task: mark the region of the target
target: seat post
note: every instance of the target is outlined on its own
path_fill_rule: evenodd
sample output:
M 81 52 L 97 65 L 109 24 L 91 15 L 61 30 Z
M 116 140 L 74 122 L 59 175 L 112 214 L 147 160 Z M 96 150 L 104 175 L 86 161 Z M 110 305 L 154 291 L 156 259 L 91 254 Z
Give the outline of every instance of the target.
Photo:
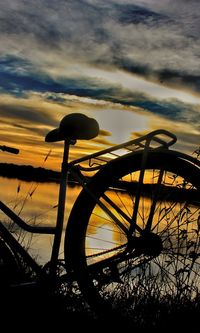
M 51 267 L 52 273 L 55 273 L 57 260 L 58 259 L 61 240 L 63 227 L 64 220 L 65 206 L 66 194 L 68 175 L 68 161 L 69 153 L 70 141 L 68 140 L 64 140 L 64 147 L 63 158 L 61 166 L 61 174 L 59 190 L 58 205 L 57 214 L 57 218 L 53 246 L 51 256 Z

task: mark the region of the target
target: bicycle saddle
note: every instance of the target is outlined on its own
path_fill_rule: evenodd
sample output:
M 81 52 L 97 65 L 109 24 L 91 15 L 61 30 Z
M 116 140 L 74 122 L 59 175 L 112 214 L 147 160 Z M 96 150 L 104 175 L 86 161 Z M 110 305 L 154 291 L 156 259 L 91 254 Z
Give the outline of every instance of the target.
M 97 136 L 99 132 L 99 126 L 96 120 L 85 115 L 80 113 L 74 113 L 72 114 L 66 115 L 61 121 L 59 127 L 53 130 L 52 130 L 46 135 L 45 140 L 47 142 L 55 142 L 65 140 L 88 140 L 93 138 Z

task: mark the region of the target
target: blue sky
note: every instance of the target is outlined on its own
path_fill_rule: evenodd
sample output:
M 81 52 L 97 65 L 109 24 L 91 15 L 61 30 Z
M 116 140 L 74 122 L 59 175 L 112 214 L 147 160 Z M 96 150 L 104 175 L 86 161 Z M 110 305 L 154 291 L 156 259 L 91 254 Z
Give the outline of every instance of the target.
M 39 164 L 50 147 L 44 143 L 44 135 L 57 125 L 64 115 L 73 112 L 82 112 L 97 119 L 102 130 L 99 137 L 91 142 L 78 143 L 76 153 L 83 154 L 83 145 L 89 152 L 97 148 L 132 138 L 135 132 L 145 133 L 156 128 L 165 128 L 176 133 L 180 143 L 178 147 L 183 150 L 192 152 L 199 145 L 200 121 L 200 35 L 200 1 L 172 0 L 147 0 L 141 1 L 109 0 L 0 0 L 0 142 L 4 144 L 16 144 L 22 151 L 17 163 Z M 52 155 L 51 166 L 57 168 L 56 163 L 61 146 L 56 144 Z M 5 160 L 5 155 L 0 155 L 1 160 Z M 6 157 L 9 161 L 14 157 Z

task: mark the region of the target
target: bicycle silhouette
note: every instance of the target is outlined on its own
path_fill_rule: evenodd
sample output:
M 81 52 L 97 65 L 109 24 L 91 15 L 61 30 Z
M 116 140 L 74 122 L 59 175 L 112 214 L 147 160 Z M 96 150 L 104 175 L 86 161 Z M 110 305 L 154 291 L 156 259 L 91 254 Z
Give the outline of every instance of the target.
M 198 159 L 170 148 L 177 140 L 175 135 L 163 129 L 155 131 L 127 142 L 97 152 L 75 160 L 69 161 L 69 149 L 71 145 L 75 145 L 77 140 L 90 140 L 98 135 L 99 127 L 96 121 L 80 113 L 64 116 L 58 128 L 51 131 L 44 139 L 48 142 L 64 141 L 64 150 L 61 171 L 59 199 L 56 225 L 52 227 L 32 226 L 27 224 L 0 200 L 0 209 L 21 228 L 31 233 L 54 234 L 54 239 L 50 261 L 41 267 L 19 243 L 2 222 L 0 224 L 0 241 L 1 281 L 8 284 L 14 282 L 9 280 L 6 272 L 13 272 L 12 276 L 17 272 L 18 268 L 17 256 L 20 255 L 34 273 L 34 281 L 46 283 L 50 281 L 57 281 L 60 277 L 72 285 L 77 282 L 80 289 L 88 303 L 97 311 L 105 309 L 105 304 L 111 304 L 113 308 L 121 299 L 129 299 L 137 295 L 144 295 L 154 291 L 162 297 L 167 297 L 173 294 L 180 295 L 190 294 L 192 298 L 198 294 L 200 287 L 199 283 L 200 271 L 200 245 L 199 241 L 200 231 L 200 163 Z M 59 268 L 62 262 L 58 258 L 63 227 L 66 192 L 69 174 L 82 188 L 71 210 L 65 232 L 64 249 L 64 267 L 67 273 L 59 277 Z M 19 153 L 16 149 L 0 145 L 0 149 L 13 153 Z M 90 171 L 93 176 L 88 176 Z

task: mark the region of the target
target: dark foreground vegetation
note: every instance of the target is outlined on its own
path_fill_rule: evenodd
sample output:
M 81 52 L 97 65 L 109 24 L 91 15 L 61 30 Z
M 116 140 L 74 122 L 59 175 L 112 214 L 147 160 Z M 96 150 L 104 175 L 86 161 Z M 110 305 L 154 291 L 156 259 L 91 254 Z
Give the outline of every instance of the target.
M 93 312 L 83 299 L 81 293 L 73 294 L 68 288 L 67 284 L 52 292 L 47 291 L 46 286 L 25 284 L 23 286 L 7 287 L 0 283 L 0 294 L 1 300 L 0 315 L 2 328 L 0 332 L 61 332 L 74 332 L 78 331 L 95 332 L 114 332 L 126 330 L 130 332 L 171 332 L 189 332 L 193 330 L 199 330 L 200 310 L 200 295 L 197 291 L 193 299 L 188 291 L 181 286 L 176 294 L 169 297 L 161 298 L 157 289 L 150 289 L 144 294 L 136 293 L 127 299 L 120 299 L 115 307 L 115 311 L 106 315 L 100 316 Z M 28 166 L 20 167 L 4 164 L 0 164 L 0 174 L 9 178 L 9 174 L 13 177 L 25 180 L 48 181 L 57 181 L 60 174 L 40 168 L 36 169 Z M 12 277 L 7 277 L 12 281 Z
M 178 295 L 162 300 L 159 299 L 159 295 L 147 295 L 144 297 L 131 298 L 129 304 L 121 301 L 116 311 L 106 316 L 98 316 L 92 312 L 90 308 L 85 303 L 81 295 L 63 294 L 58 293 L 56 294 L 46 293 L 44 289 L 24 285 L 23 287 L 18 287 L 10 289 L 4 290 L 4 298 L 1 297 L 2 303 L 2 308 L 1 312 L 2 318 L 6 325 L 5 333 L 9 331 L 13 328 L 18 331 L 42 331 L 46 332 L 56 327 L 56 331 L 69 332 L 78 331 L 105 332 L 109 331 L 114 332 L 121 331 L 125 329 L 131 332 L 145 332 L 149 331 L 156 332 L 167 331 L 188 332 L 196 327 L 198 331 L 200 315 L 200 298 L 192 300 L 187 297 L 183 298 Z M 130 306 L 133 301 L 134 307 Z

